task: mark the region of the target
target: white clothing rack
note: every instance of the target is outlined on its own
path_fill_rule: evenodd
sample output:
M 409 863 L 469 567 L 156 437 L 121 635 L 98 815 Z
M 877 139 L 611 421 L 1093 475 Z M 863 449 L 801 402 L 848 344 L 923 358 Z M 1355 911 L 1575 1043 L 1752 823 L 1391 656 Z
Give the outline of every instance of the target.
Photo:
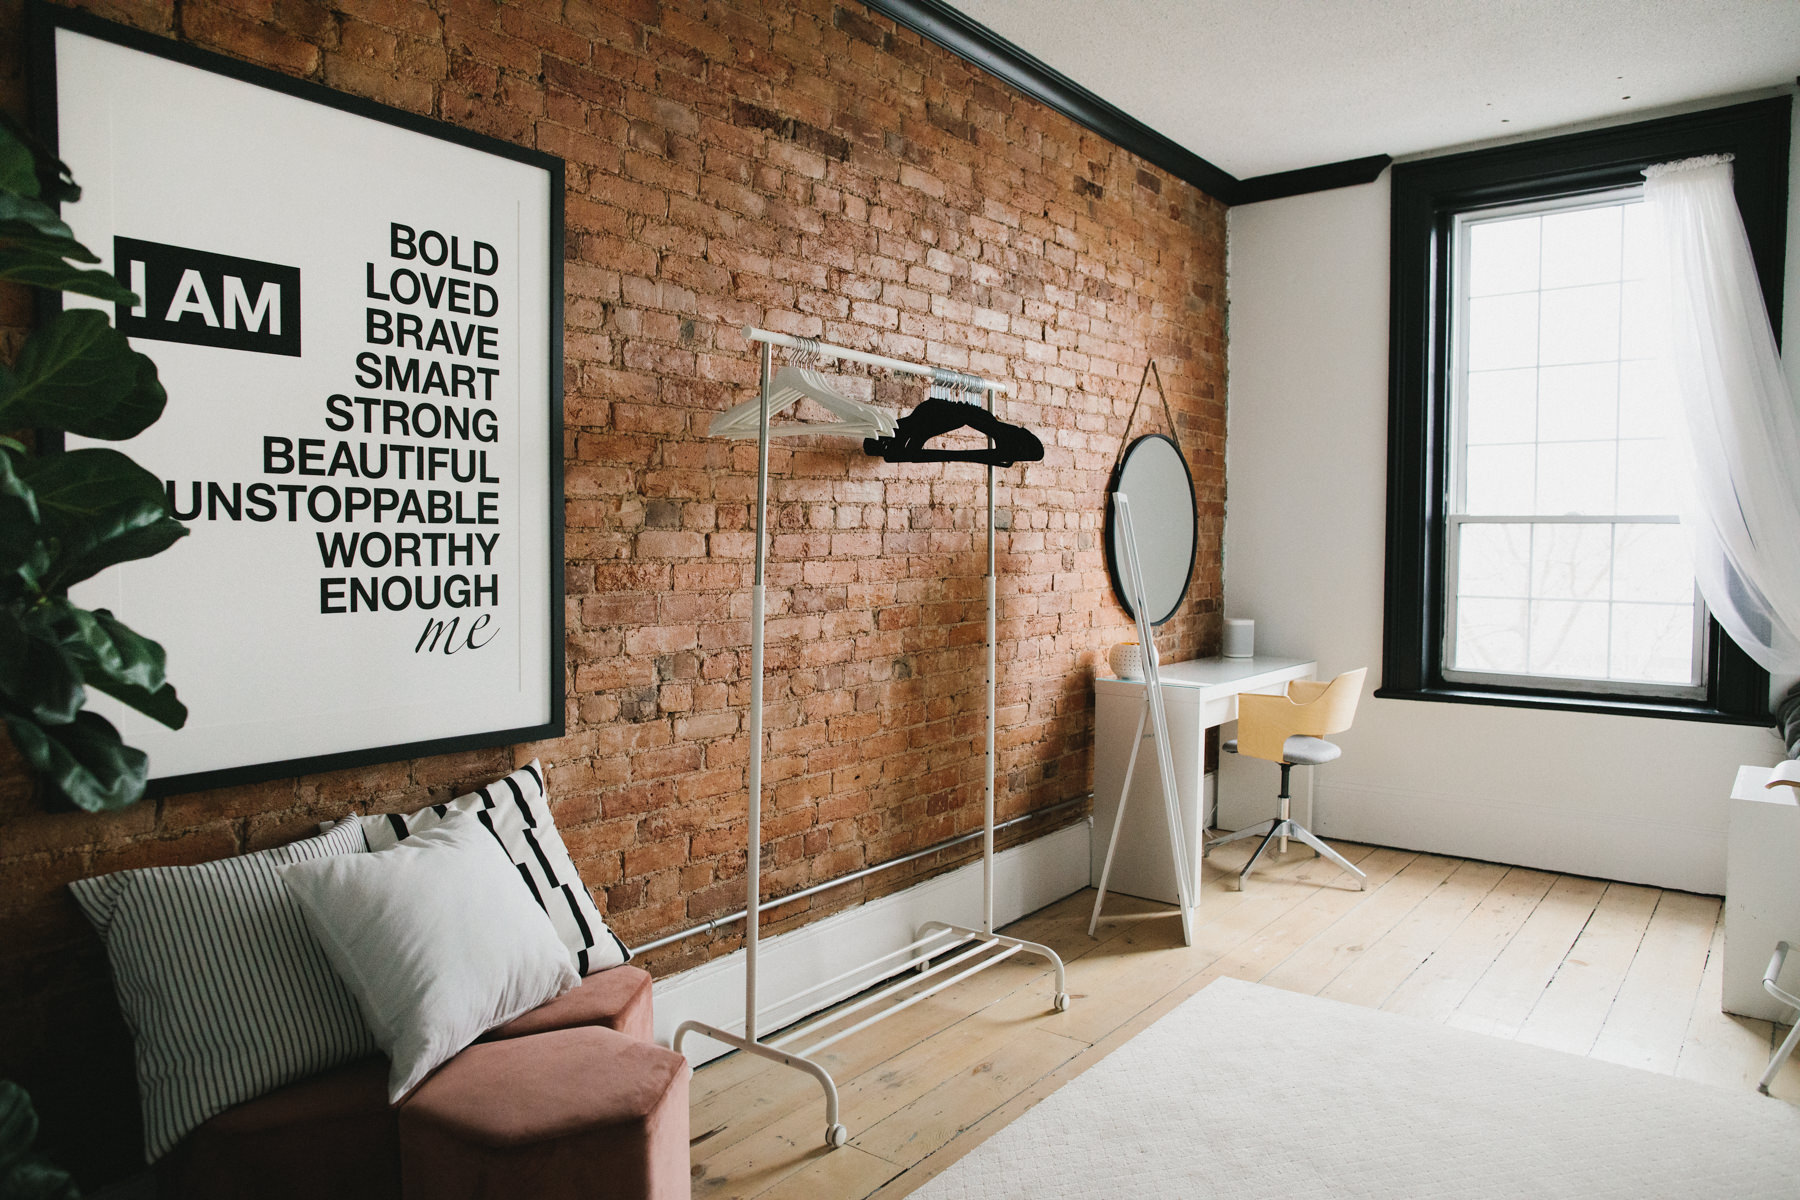
M 766 537 L 772 350 L 782 347 L 928 377 L 952 387 L 983 392 L 991 413 L 994 395 L 1009 392 L 1005 383 L 750 327 L 745 336 L 760 345 L 760 419 L 755 528 L 755 565 L 752 589 L 752 673 L 749 718 L 747 903 L 745 920 L 746 998 L 741 1033 L 692 1020 L 679 1024 L 671 1042 L 678 1053 L 685 1035 L 691 1031 L 812 1075 L 821 1085 L 826 1101 L 825 1145 L 835 1148 L 848 1142 L 848 1130 L 838 1121 L 839 1097 L 831 1074 L 810 1056 L 1023 950 L 1048 959 L 1055 969 L 1054 1010 L 1065 1011 L 1069 1002 L 1063 961 L 1050 947 L 1002 936 L 994 932 L 994 883 L 996 655 L 995 494 L 993 465 L 987 468 L 986 627 L 986 735 L 983 849 L 983 917 L 980 931 L 937 920 L 922 925 L 918 938 L 904 947 L 765 1007 L 758 1004 L 757 965 L 760 913 L 785 901 L 762 902 L 760 892 Z M 898 980 L 802 1029 L 764 1040 L 759 1031 L 764 1017 L 774 1028 L 849 998 L 883 980 L 916 969 Z M 863 1018 L 800 1049 L 789 1048 L 864 1012 Z M 899 994 L 934 976 L 932 985 L 904 997 Z

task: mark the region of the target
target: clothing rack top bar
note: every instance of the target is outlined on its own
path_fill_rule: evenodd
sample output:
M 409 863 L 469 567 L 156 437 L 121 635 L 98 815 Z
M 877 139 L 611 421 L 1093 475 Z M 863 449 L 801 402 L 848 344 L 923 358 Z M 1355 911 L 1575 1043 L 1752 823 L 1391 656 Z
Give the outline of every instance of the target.
M 795 350 L 815 349 L 822 356 L 867 364 L 908 374 L 931 377 L 943 382 L 959 384 L 971 390 L 987 390 L 1003 395 L 1011 394 L 1007 383 L 946 369 L 927 366 L 826 343 L 797 338 L 789 335 L 748 326 L 744 334 L 749 340 Z

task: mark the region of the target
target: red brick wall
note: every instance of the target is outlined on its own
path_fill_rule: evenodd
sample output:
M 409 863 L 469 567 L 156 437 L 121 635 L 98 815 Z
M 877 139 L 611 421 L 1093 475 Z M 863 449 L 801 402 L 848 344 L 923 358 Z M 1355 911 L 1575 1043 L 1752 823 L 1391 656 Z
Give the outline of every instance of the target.
M 1212 650 L 1218 632 L 1223 493 L 1224 208 L 850 0 L 431 0 L 96 0 L 85 7 L 123 22 L 565 157 L 567 166 L 566 428 L 568 730 L 563 740 L 171 798 L 107 816 L 41 814 L 11 752 L 0 751 L 0 1074 L 21 1078 L 41 1096 L 52 1142 L 102 1176 L 129 1168 L 134 1134 L 128 1055 L 100 950 L 61 887 L 68 879 L 127 867 L 192 861 L 273 845 L 352 808 L 407 809 L 457 793 L 541 755 L 571 851 L 611 922 L 632 943 L 735 910 L 742 901 L 753 447 L 704 437 L 710 414 L 753 394 L 757 362 L 740 329 L 748 323 L 987 374 L 1016 386 L 1001 414 L 1041 433 L 1046 460 L 1000 472 L 999 809 L 1002 819 L 1084 794 L 1090 785 L 1091 672 L 1129 625 L 1110 594 L 1100 546 L 1103 491 L 1146 355 L 1157 357 L 1202 500 L 1201 551 L 1190 599 L 1165 636 L 1172 658 Z M 779 444 L 772 454 L 766 863 L 770 895 L 793 890 L 979 826 L 982 776 L 982 471 L 965 465 L 890 465 L 823 439 Z M 968 856 L 953 853 L 779 911 L 777 929 L 866 898 Z M 26 116 L 20 0 L 0 0 L 0 100 Z M 736 948 L 736 928 L 649 957 L 662 974 Z M 921 384 L 865 377 L 850 386 L 902 411 L 922 397 Z M 0 298 L 8 355 L 29 315 L 25 300 Z M 1162 426 L 1151 396 L 1134 433 Z

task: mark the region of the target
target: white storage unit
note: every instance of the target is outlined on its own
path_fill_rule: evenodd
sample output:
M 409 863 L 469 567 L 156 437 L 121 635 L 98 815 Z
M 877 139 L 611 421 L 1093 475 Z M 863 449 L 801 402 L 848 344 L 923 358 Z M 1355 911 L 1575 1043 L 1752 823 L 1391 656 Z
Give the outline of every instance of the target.
M 1722 1008 L 1732 1014 L 1784 1023 L 1792 1019 L 1793 1013 L 1762 988 L 1762 977 L 1777 943 L 1783 939 L 1800 948 L 1800 798 L 1793 787 L 1764 788 L 1772 768 L 1757 766 L 1740 766 L 1731 796 L 1727 849 Z M 1792 990 L 1798 960 L 1791 957 L 1785 982 Z

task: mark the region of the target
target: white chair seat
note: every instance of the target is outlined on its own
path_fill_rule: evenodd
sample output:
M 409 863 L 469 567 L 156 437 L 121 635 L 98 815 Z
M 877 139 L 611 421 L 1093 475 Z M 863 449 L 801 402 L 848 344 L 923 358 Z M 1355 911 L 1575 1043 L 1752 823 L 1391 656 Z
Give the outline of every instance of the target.
M 1341 756 L 1341 747 L 1320 738 L 1301 735 L 1291 735 L 1283 743 L 1283 760 L 1291 764 L 1315 766 L 1330 762 Z M 1223 750 L 1234 754 L 1238 752 L 1237 739 L 1232 739 L 1223 743 Z

